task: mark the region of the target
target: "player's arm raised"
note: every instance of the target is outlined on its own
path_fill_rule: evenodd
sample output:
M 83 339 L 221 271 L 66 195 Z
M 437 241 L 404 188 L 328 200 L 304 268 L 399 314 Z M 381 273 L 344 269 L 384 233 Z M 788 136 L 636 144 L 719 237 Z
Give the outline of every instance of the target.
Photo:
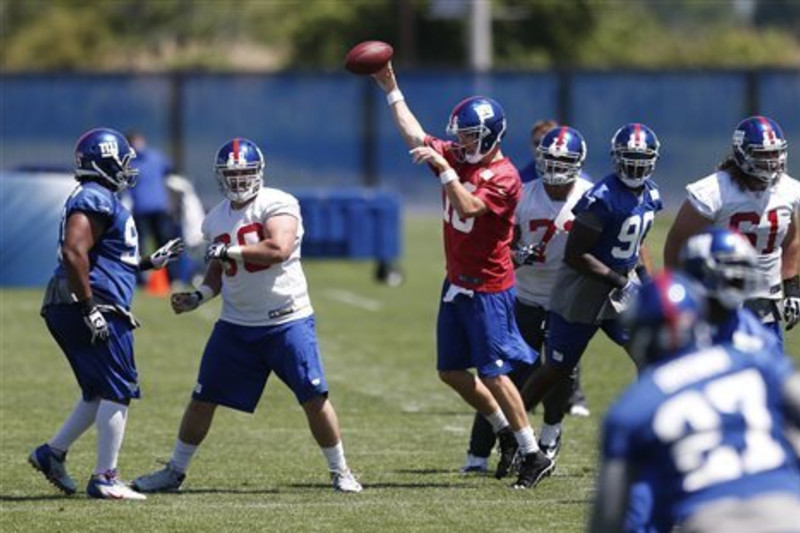
M 602 224 L 595 216 L 588 213 L 581 213 L 575 219 L 569 234 L 566 246 L 564 260 L 568 265 L 579 272 L 600 278 L 604 280 L 616 288 L 624 288 L 628 282 L 628 277 L 614 271 L 590 252 L 598 241 L 602 232 Z
M 680 251 L 687 240 L 692 236 L 699 233 L 712 224 L 713 221 L 705 217 L 694 208 L 687 199 L 682 205 L 667 235 L 664 247 L 664 267 L 671 269 L 677 269 L 679 266 L 679 257 Z
M 431 147 L 422 145 L 412 149 L 410 153 L 415 164 L 428 164 L 436 171 L 443 185 L 446 194 L 451 204 L 461 219 L 466 219 L 482 215 L 488 211 L 486 203 L 480 198 L 466 189 L 460 181 L 456 172 L 442 155 Z
M 411 148 L 415 148 L 423 145 L 426 137 L 426 133 L 406 103 L 403 95 L 399 88 L 393 69 L 391 61 L 384 68 L 371 76 L 386 94 L 388 103 L 396 124 L 407 145 Z

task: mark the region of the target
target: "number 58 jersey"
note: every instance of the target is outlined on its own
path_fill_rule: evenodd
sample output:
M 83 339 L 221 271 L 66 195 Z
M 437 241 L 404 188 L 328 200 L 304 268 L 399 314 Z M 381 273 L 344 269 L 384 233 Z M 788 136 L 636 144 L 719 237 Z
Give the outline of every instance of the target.
M 286 215 L 294 217 L 299 221 L 293 250 L 287 260 L 282 263 L 270 265 L 257 265 L 241 260 L 224 262 L 222 281 L 222 293 L 223 303 L 220 319 L 235 324 L 246 326 L 260 326 L 281 324 L 309 316 L 313 313 L 308 294 L 305 276 L 300 262 L 303 228 L 299 205 L 296 199 L 287 193 L 271 188 L 262 188 L 255 199 L 241 209 L 233 209 L 230 201 L 226 199 L 213 208 L 205 218 L 201 229 L 207 241 L 238 245 L 256 244 L 264 239 L 266 222 L 271 216 Z
M 754 297 L 761 298 L 780 299 L 782 294 L 781 271 L 782 243 L 787 233 L 793 218 L 800 209 L 800 183 L 785 174 L 771 187 L 763 191 L 753 191 L 745 189 L 735 181 L 727 172 L 719 171 L 687 186 L 687 200 L 702 216 L 709 219 L 717 227 L 727 228 L 743 233 L 758 252 L 758 268 L 764 282 Z

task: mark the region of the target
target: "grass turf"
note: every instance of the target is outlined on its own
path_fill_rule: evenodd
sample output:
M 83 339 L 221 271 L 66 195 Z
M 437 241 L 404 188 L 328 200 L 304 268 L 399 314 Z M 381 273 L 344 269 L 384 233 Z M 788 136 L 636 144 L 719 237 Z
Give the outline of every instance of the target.
M 463 477 L 456 473 L 464 458 L 473 413 L 435 376 L 434 325 L 443 267 L 440 221 L 431 217 L 410 217 L 405 225 L 404 285 L 396 289 L 372 283 L 373 264 L 310 260 L 305 263 L 332 400 L 340 418 L 348 461 L 366 488 L 361 495 L 336 494 L 331 490 L 323 458 L 311 437 L 300 408 L 284 385 L 272 377 L 257 412 L 251 416 L 224 409 L 218 410 L 211 432 L 196 456 L 180 494 L 150 496 L 146 502 L 101 502 L 88 500 L 81 492 L 71 498 L 61 495 L 25 463 L 30 450 L 53 435 L 80 395 L 69 367 L 37 314 L 42 290 L 0 290 L 0 527 L 4 531 L 87 531 L 114 528 L 130 531 L 443 531 L 578 531 L 584 528 L 596 471 L 597 426 L 608 404 L 635 374 L 625 354 L 600 334 L 592 342 L 584 360 L 583 382 L 593 413 L 589 419 L 566 418 L 564 445 L 555 474 L 533 491 L 514 491 L 492 477 Z M 160 467 L 156 460 L 169 458 L 183 409 L 193 388 L 201 352 L 218 312 L 218 300 L 189 315 L 174 316 L 166 300 L 139 293 L 133 308 L 145 326 L 136 332 L 136 354 L 144 397 L 132 406 L 119 465 L 125 480 Z M 95 434 L 91 429 L 71 449 L 67 466 L 82 490 L 95 463 Z M 658 263 L 668 221 L 661 217 L 648 239 Z M 800 353 L 797 333 L 790 334 L 790 351 Z M 540 426 L 540 410 L 532 416 L 536 429 Z

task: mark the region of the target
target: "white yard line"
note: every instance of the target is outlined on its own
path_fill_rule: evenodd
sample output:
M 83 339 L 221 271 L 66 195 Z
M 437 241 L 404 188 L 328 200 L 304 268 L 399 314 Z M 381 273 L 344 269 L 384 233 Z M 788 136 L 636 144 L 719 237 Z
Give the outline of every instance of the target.
M 380 302 L 359 295 L 347 290 L 341 289 L 326 289 L 324 292 L 325 296 L 333 300 L 351 305 L 358 308 L 373 312 L 376 312 L 380 310 L 382 306 Z

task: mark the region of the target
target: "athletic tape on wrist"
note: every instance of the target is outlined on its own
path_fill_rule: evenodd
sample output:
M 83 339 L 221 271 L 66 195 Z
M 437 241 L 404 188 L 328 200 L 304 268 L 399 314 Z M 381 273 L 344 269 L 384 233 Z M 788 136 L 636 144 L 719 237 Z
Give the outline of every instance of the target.
M 228 259 L 238 260 L 242 260 L 243 250 L 242 246 L 236 245 L 234 246 L 229 246 L 226 251 Z
M 215 294 L 214 290 L 210 287 L 206 285 L 201 285 L 196 291 L 200 296 L 200 301 L 197 303 L 204 303 L 213 298 Z
M 448 169 L 438 174 L 442 185 L 446 185 L 451 182 L 458 180 L 458 175 L 454 169 L 448 167 Z
M 396 103 L 405 100 L 403 93 L 397 88 L 396 88 L 386 94 L 387 103 L 390 107 Z

